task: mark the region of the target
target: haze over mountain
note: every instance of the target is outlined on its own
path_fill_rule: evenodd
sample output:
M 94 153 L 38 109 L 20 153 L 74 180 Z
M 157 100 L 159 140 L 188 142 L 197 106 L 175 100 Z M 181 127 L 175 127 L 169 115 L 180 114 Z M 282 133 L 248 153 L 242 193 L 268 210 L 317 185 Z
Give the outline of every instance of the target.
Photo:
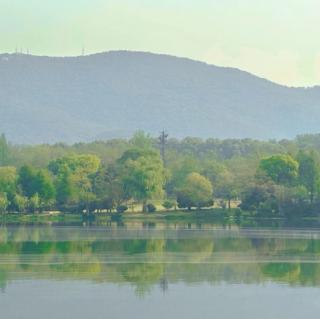
M 115 51 L 79 57 L 43 57 L 20 54 L 0 54 L 0 131 L 5 133 L 10 141 L 17 143 L 51 143 L 61 141 L 70 143 L 79 141 L 130 136 L 134 131 L 141 129 L 154 135 L 165 129 L 174 137 L 196 136 L 200 137 L 269 139 L 274 138 L 289 138 L 301 133 L 314 133 L 320 131 L 320 87 L 306 88 L 291 88 L 279 85 L 237 69 L 219 67 L 183 58 L 139 52 Z

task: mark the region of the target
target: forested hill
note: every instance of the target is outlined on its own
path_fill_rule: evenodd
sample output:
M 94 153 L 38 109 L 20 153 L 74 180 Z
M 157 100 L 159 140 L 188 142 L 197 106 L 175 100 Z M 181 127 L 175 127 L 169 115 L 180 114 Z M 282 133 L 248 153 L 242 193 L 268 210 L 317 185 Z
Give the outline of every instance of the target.
M 248 137 L 261 139 L 293 137 L 297 134 L 320 132 L 320 87 L 308 88 L 290 88 L 273 83 L 236 69 L 218 67 L 182 58 L 138 52 L 116 51 L 87 56 L 58 58 L 16 54 L 0 54 L 0 132 L 4 132 L 13 143 L 70 142 L 129 136 L 139 128 L 153 134 L 157 134 L 164 128 L 173 136 L 180 137 L 191 136 L 225 138 L 241 138 Z

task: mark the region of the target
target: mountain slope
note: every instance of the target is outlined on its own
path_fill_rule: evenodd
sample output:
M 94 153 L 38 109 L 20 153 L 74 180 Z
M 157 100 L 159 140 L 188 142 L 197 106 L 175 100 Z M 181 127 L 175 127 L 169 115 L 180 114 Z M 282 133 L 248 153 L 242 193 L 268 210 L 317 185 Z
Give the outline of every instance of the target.
M 232 137 L 242 138 L 249 137 L 262 139 L 291 137 L 301 133 L 311 133 L 320 131 L 318 120 L 320 116 L 320 88 L 291 88 L 279 85 L 236 69 L 218 67 L 186 59 L 169 56 L 137 52 L 115 51 L 87 56 L 58 58 L 15 54 L 10 55 L 6 54 L 0 55 L 0 131 L 5 132 L 9 139 L 15 143 L 64 142 L 86 141 L 98 138 L 127 136 L 139 128 L 156 135 L 164 128 L 173 136 L 179 137 L 190 136 L 227 138 Z

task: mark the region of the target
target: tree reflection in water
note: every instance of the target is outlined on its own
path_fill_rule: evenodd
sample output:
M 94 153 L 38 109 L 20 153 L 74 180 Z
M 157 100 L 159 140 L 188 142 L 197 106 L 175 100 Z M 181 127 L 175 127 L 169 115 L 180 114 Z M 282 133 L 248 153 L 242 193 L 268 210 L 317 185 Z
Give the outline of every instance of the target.
M 320 231 L 307 229 L 257 228 L 242 228 L 236 225 L 226 227 L 222 225 L 174 224 L 153 224 L 151 228 L 144 224 L 125 224 L 120 227 L 116 225 L 83 227 L 29 226 L 1 226 L 0 231 L 0 288 L 4 289 L 12 281 L 29 278 L 40 279 L 79 280 L 134 285 L 137 295 L 144 296 L 155 288 L 160 288 L 165 293 L 173 283 L 182 282 L 189 284 L 205 282 L 215 285 L 223 282 L 234 283 L 261 283 L 269 281 L 279 282 L 290 285 L 320 286 Z

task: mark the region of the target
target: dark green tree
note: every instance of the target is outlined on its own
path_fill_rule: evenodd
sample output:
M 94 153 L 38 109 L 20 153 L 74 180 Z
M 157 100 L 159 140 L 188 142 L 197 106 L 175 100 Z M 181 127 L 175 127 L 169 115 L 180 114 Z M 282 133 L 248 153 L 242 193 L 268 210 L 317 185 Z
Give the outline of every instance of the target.
M 8 143 L 6 138 L 4 134 L 3 133 L 0 137 L 0 166 L 3 166 L 8 165 L 9 161 L 9 155 L 10 151 Z
M 319 189 L 320 175 L 320 169 L 314 152 L 306 153 L 307 152 L 300 151 L 297 156 L 297 160 L 299 164 L 299 182 L 304 186 L 305 186 L 309 193 L 310 197 L 310 202 L 312 203 L 316 194 L 318 194 Z
M 104 166 L 101 167 L 95 177 L 94 182 L 94 188 L 93 190 L 96 195 L 99 208 L 111 210 L 115 208 L 120 207 L 129 198 L 125 192 L 125 188 L 122 179 L 121 172 L 121 168 L 119 165 L 111 164 L 106 167 Z
M 213 203 L 213 188 L 211 182 L 207 178 L 203 176 L 198 173 L 191 173 L 187 178 L 183 187 L 177 191 L 177 198 L 178 206 L 182 208 L 186 208 L 190 209 L 193 207 L 201 208 L 202 207 L 211 206 Z
M 67 169 L 63 172 L 64 173 L 60 172 L 59 177 L 58 175 L 55 182 L 56 190 L 56 198 L 57 202 L 60 206 L 62 205 L 66 205 L 71 204 L 75 196 L 75 191 L 76 191 L 71 179 L 71 175 L 70 171 Z
M 36 186 L 36 176 L 37 174 L 36 169 L 28 165 L 24 165 L 19 169 L 18 176 L 18 183 L 21 189 L 23 194 L 29 198 L 34 195 L 37 191 Z
M 56 190 L 51 176 L 47 170 L 43 169 L 40 169 L 36 174 L 34 184 L 35 189 L 39 196 L 40 200 L 44 205 L 51 204 L 55 201 L 56 194 Z
M 7 166 L 9 167 L 0 167 L 0 193 L 5 193 L 10 203 L 12 201 L 17 191 L 17 183 L 18 177 L 17 172 L 15 167 Z
M 95 202 L 96 197 L 93 191 L 94 186 L 93 183 L 100 166 L 100 159 L 94 155 L 76 155 L 74 154 L 51 161 L 48 166 L 49 169 L 56 177 L 57 199 L 60 204 L 72 204 L 77 205 L 88 213 L 91 209 L 91 204 Z
M 146 211 L 146 205 L 148 200 L 155 198 L 161 198 L 163 194 L 163 190 L 165 181 L 165 173 L 160 156 L 157 152 L 151 150 L 131 149 L 124 153 L 122 157 L 118 160 L 118 165 L 120 165 L 121 175 L 121 183 L 123 184 L 125 195 L 143 204 L 143 210 Z
M 56 195 L 56 190 L 53 181 L 53 179 L 48 170 L 44 169 L 36 169 L 29 166 L 25 165 L 20 168 L 18 176 L 18 183 L 23 195 L 30 199 L 34 197 L 34 202 L 39 201 L 39 207 L 43 207 L 50 206 L 54 203 Z
M 294 183 L 294 182 L 298 176 L 299 163 L 289 155 L 285 154 L 286 155 L 274 155 L 268 158 L 260 160 L 260 169 L 269 177 L 278 184 L 288 185 Z

